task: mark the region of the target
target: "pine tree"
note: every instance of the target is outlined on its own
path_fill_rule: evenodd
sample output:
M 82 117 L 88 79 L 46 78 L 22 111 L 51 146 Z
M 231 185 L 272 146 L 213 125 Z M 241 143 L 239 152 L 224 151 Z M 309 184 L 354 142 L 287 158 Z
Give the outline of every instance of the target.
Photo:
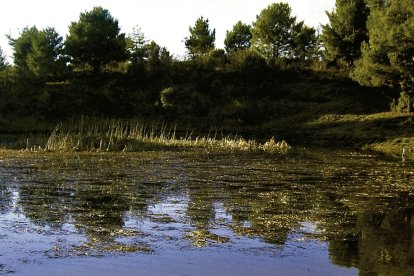
M 2 49 L 1 48 L 0 46 L 0 71 L 1 71 L 7 68 L 8 64 L 7 65 L 7 61 Z
M 121 62 L 127 59 L 126 41 L 125 34 L 120 32 L 120 27 L 118 21 L 111 15 L 109 11 L 100 7 L 94 7 L 90 12 L 81 13 L 78 22 L 72 22 L 69 28 L 69 33 L 66 38 L 65 47 L 66 53 L 70 56 L 72 65 L 84 68 L 88 65 L 92 67 L 94 73 L 99 73 L 104 65 L 114 62 Z
M 291 7 L 286 3 L 275 3 L 270 5 L 258 15 L 255 23 L 253 23 L 252 34 L 252 44 L 255 50 L 270 63 L 278 59 L 289 59 L 299 61 L 309 60 L 315 51 L 316 45 L 316 41 L 315 30 L 306 26 L 303 21 L 298 22 L 295 16 L 291 15 Z
M 352 67 L 354 63 L 361 55 L 361 51 L 360 49 L 362 42 L 367 41 L 368 37 L 366 23 L 369 13 L 369 9 L 364 0 L 336 0 L 335 10 L 327 13 L 330 23 L 322 26 L 322 33 L 321 37 L 325 50 L 324 55 L 327 61 L 333 64 L 348 67 Z
M 201 17 L 196 20 L 195 26 L 189 28 L 190 36 L 185 38 L 185 45 L 188 51 L 189 55 L 193 58 L 198 55 L 203 55 L 209 52 L 214 49 L 215 35 L 215 28 L 211 31 L 209 27 L 209 20 Z
M 270 5 L 258 15 L 256 21 L 253 25 L 252 32 L 253 36 L 252 43 L 255 49 L 264 57 L 268 60 L 274 60 L 283 57 L 288 57 L 291 52 L 291 43 L 294 35 L 293 30 L 296 25 L 296 17 L 291 15 L 291 7 L 286 3 L 275 3 Z
M 414 78 L 414 1 L 390 0 L 370 0 L 371 14 L 368 20 L 369 42 L 362 45 L 362 58 L 356 64 L 355 69 L 350 76 L 362 84 L 373 86 L 388 86 L 400 91 L 399 110 L 411 112 L 413 108 L 414 94 L 413 88 Z
M 251 47 L 251 44 L 252 34 L 250 30 L 251 26 L 246 24 L 244 24 L 240 21 L 238 21 L 233 27 L 232 31 L 227 31 L 225 41 L 224 40 L 225 48 L 226 52 L 229 53 L 235 51 L 247 49 Z
M 19 37 L 15 38 L 8 36 L 10 45 L 11 45 L 14 51 L 14 63 L 17 69 L 21 74 L 30 75 L 46 80 L 57 76 L 62 73 L 65 67 L 65 61 L 62 57 L 63 38 L 56 32 L 54 28 L 46 28 L 40 31 L 35 26 L 24 28 Z

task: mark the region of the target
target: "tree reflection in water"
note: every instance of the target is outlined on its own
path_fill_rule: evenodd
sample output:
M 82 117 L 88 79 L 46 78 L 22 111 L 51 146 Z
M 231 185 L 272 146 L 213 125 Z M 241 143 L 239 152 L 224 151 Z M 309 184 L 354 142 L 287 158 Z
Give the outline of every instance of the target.
M 144 244 L 150 248 L 151 242 L 170 234 L 157 232 L 160 224 L 180 232 L 178 245 L 188 242 L 199 247 L 217 245 L 230 241 L 235 245 L 239 237 L 253 237 L 282 249 L 289 241 L 290 233 L 298 233 L 309 239 L 314 239 L 328 242 L 331 261 L 340 266 L 359 267 L 361 274 L 414 274 L 414 196 L 411 185 L 414 173 L 413 165 L 408 163 L 401 164 L 365 155 L 343 152 L 297 151 L 284 156 L 245 154 L 216 154 L 201 152 L 175 152 L 108 154 L 47 154 L 42 158 L 32 154 L 16 160 L 11 157 L 4 162 L 0 172 L 0 214 L 12 212 L 10 205 L 17 204 L 22 213 L 35 225 L 59 230 L 66 224 L 71 224 L 89 240 L 83 246 L 114 250 L 135 251 L 129 245 Z M 163 214 L 154 213 L 153 206 L 164 203 L 167 198 L 178 198 L 186 203 L 186 210 L 175 214 L 179 218 L 173 219 L 166 209 Z M 302 230 L 303 223 L 316 224 L 316 231 L 308 232 Z M 18 192 L 17 202 L 13 203 L 12 189 Z M 120 240 L 130 237 L 119 248 Z M 150 222 L 158 227 L 143 227 Z

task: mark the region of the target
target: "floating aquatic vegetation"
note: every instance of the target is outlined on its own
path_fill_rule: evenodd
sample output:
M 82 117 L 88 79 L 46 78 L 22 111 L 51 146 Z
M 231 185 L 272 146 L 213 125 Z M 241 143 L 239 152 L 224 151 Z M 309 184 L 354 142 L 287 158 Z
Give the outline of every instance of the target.
M 191 241 L 193 245 L 199 247 L 203 247 L 216 243 L 225 243 L 229 242 L 230 239 L 227 237 L 218 235 L 210 232 L 210 231 L 202 229 L 203 230 L 195 230 L 188 233 L 187 238 Z

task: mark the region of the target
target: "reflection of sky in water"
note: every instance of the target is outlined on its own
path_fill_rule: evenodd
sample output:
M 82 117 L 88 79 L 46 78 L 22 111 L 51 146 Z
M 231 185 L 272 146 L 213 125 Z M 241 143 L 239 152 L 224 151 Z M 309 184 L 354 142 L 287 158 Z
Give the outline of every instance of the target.
M 214 155 L 178 153 L 140 153 L 122 156 L 108 154 L 65 157 L 55 155 L 45 156 L 38 160 L 32 155 L 18 160 L 4 159 L 0 168 L 0 243 L 0 264 L 13 263 L 22 258 L 30 262 L 44 261 L 51 257 L 56 258 L 72 256 L 109 256 L 115 254 L 161 254 L 170 250 L 197 250 L 204 253 L 214 250 L 219 254 L 246 254 L 254 256 L 301 258 L 330 260 L 331 264 L 358 267 L 365 272 L 407 273 L 413 271 L 414 258 L 406 257 L 414 246 L 409 238 L 414 232 L 414 198 L 410 184 L 414 171 L 408 163 L 402 164 L 357 154 L 320 152 L 308 152 L 302 156 L 272 157 L 256 155 Z

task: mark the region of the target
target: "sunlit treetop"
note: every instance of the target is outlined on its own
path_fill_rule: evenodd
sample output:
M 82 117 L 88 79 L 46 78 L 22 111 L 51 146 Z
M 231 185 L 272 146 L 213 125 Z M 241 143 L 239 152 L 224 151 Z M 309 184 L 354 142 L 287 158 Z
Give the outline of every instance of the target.
M 113 62 L 126 60 L 127 56 L 126 47 L 126 41 L 125 34 L 120 33 L 120 28 L 117 20 L 112 17 L 108 10 L 99 7 L 95 7 L 90 12 L 81 13 L 79 20 L 76 22 L 72 22 L 69 28 L 69 33 L 66 38 L 65 46 L 66 52 L 71 58 L 71 63 L 76 66 L 84 67 L 88 65 L 92 67 L 94 72 L 98 72 L 102 66 L 108 63 Z

